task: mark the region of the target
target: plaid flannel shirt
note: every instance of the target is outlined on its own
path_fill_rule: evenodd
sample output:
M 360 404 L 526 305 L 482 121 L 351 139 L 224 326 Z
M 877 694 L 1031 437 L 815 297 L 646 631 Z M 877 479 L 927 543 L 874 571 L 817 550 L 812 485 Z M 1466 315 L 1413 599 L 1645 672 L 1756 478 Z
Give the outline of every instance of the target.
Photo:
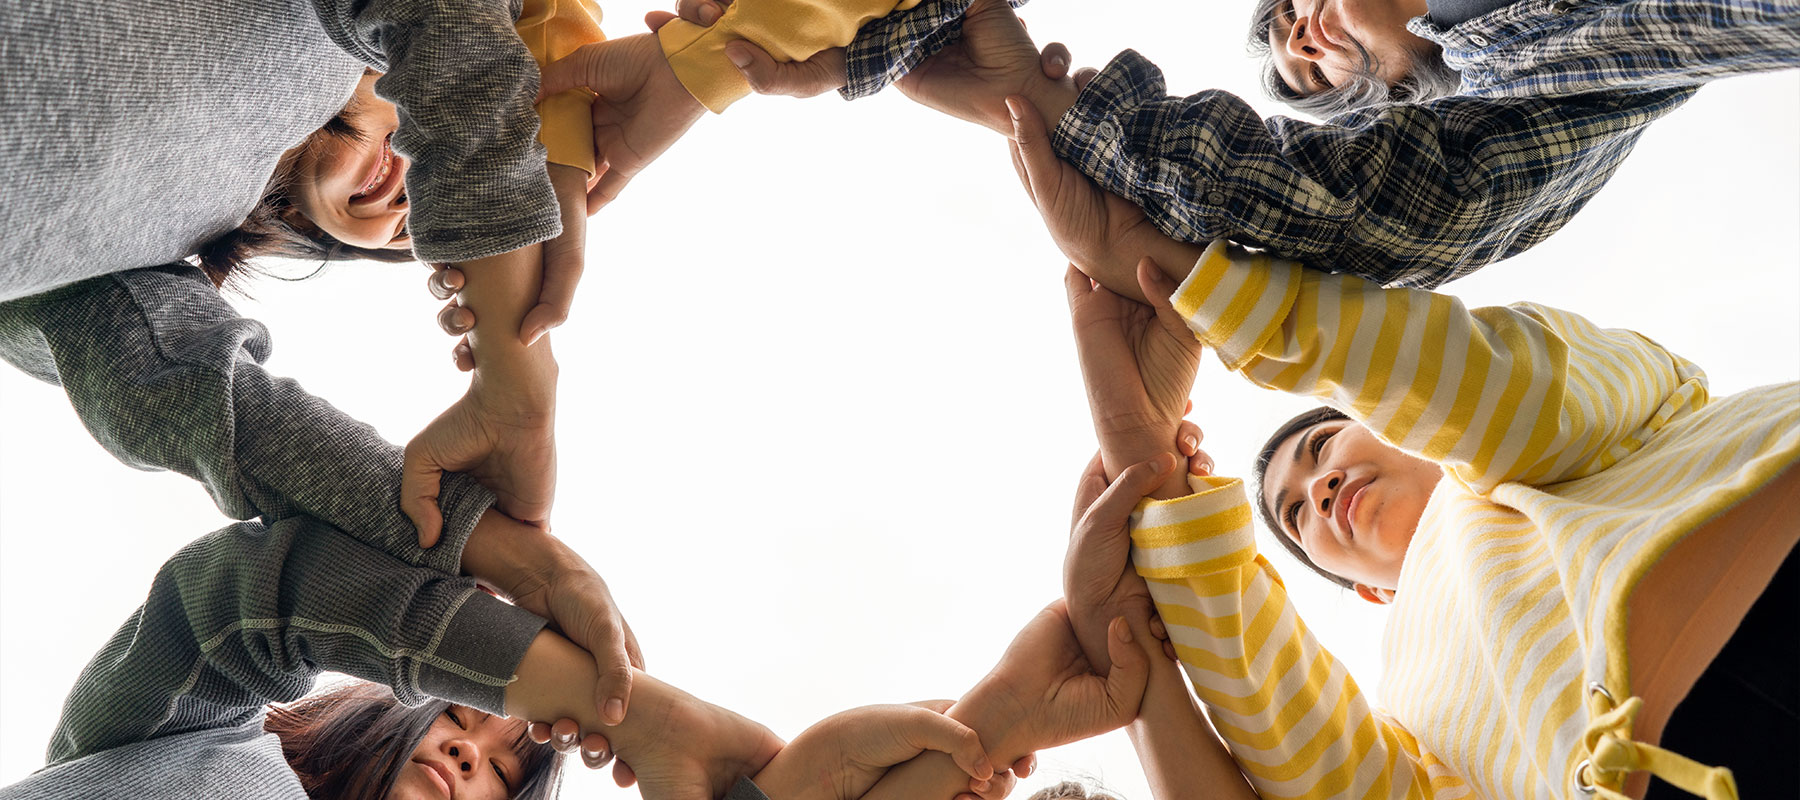
M 1159 69 L 1132 50 L 1117 56 L 1083 92 L 1052 133 L 1055 150 L 1105 188 L 1137 202 L 1164 233 L 1194 243 L 1225 237 L 1388 285 L 1433 287 L 1530 248 L 1560 229 L 1615 173 L 1647 125 L 1685 102 L 1703 80 L 1800 65 L 1800 26 L 1792 0 L 1523 0 L 1444 31 L 1415 19 L 1409 29 L 1442 44 L 1447 64 L 1464 71 L 1463 93 L 1429 103 L 1356 111 L 1319 125 L 1278 116 L 1264 120 L 1239 98 L 1217 90 L 1170 98 Z M 867 25 L 849 49 L 846 97 L 870 95 L 957 38 L 969 0 L 925 0 L 916 9 Z

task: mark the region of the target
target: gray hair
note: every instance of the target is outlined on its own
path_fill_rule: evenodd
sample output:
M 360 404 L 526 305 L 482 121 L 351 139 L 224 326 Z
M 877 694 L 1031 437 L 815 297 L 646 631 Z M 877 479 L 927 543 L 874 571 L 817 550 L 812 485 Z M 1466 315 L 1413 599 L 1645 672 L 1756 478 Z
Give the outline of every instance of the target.
M 1064 781 L 1059 784 L 1042 789 L 1032 795 L 1028 800 L 1118 800 L 1111 795 L 1100 793 L 1089 794 L 1087 789 L 1080 784 L 1072 781 Z
M 1299 111 L 1324 119 L 1364 108 L 1403 104 L 1416 104 L 1455 94 L 1461 77 L 1444 62 L 1437 46 L 1423 51 L 1409 51 L 1409 60 L 1402 79 L 1391 88 L 1376 74 L 1376 60 L 1360 43 L 1352 39 L 1361 61 L 1348 79 L 1325 91 L 1303 96 L 1287 85 L 1276 68 L 1269 35 L 1283 8 L 1292 0 L 1258 0 L 1254 10 L 1247 45 L 1251 55 L 1263 57 L 1263 85 L 1267 94 Z

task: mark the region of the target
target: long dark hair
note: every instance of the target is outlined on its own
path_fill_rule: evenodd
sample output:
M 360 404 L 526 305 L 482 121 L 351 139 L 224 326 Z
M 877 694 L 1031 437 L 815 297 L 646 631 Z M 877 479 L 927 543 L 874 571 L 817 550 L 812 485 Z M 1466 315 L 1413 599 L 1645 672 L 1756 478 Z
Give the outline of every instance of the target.
M 299 175 L 299 165 L 302 154 L 331 140 L 364 141 L 367 135 L 357 126 L 354 101 L 297 146 L 283 153 L 262 192 L 261 198 L 239 226 L 201 245 L 194 256 L 199 267 L 218 288 L 239 288 L 252 258 L 274 256 L 325 263 L 337 260 L 369 260 L 395 263 L 416 261 L 409 249 L 365 248 L 344 244 L 307 221 L 292 201 L 291 191 Z
M 1405 76 L 1391 88 L 1375 73 L 1376 59 L 1354 38 L 1351 42 L 1362 62 L 1342 84 L 1312 95 L 1301 95 L 1286 84 L 1275 67 L 1269 36 L 1275 23 L 1291 0 L 1259 0 L 1254 7 L 1247 45 L 1251 55 L 1264 59 L 1262 81 L 1266 94 L 1297 110 L 1324 119 L 1367 107 L 1421 103 L 1454 94 L 1460 86 L 1460 75 L 1443 62 L 1440 49 L 1435 46 L 1423 51 L 1408 50 L 1410 58 Z
M 403 706 L 385 685 L 356 681 L 288 704 L 272 705 L 265 718 L 264 730 L 281 738 L 284 755 L 310 798 L 338 800 L 377 800 L 385 796 L 432 725 L 451 705 L 438 699 L 416 707 Z M 518 800 L 549 800 L 557 795 L 563 756 L 546 745 L 519 746 L 525 785 L 514 797 Z
M 1264 524 L 1288 553 L 1317 574 L 1345 588 L 1355 590 L 1354 582 L 1330 572 L 1317 565 L 1292 537 L 1287 535 L 1262 498 L 1265 475 L 1270 462 L 1283 442 L 1294 435 L 1321 423 L 1349 419 L 1347 415 L 1334 408 L 1322 406 L 1299 414 L 1282 425 L 1273 433 L 1256 458 L 1253 470 L 1255 484 L 1255 506 Z

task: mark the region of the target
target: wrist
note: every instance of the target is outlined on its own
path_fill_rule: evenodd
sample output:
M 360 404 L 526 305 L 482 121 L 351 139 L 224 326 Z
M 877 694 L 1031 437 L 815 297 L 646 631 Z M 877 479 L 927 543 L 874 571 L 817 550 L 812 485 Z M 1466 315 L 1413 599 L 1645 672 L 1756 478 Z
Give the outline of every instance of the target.
M 1074 104 L 1079 95 L 1079 91 L 1071 77 L 1065 77 L 1059 80 L 1052 80 L 1040 74 L 1029 81 L 1026 87 L 1025 96 L 1040 113 L 1048 130 L 1053 131 L 1058 127 L 1062 118 Z
M 496 418 L 527 427 L 553 425 L 560 368 L 550 347 L 549 337 L 545 336 L 528 347 L 509 337 L 490 343 L 497 347 L 477 354 L 477 365 L 471 374 L 470 393 L 482 410 Z
M 464 548 L 461 567 L 464 574 L 474 577 L 509 598 L 530 594 L 553 581 L 555 575 L 569 564 L 574 555 L 565 545 L 543 529 L 516 521 L 491 507 L 481 515 Z
M 984 679 L 944 713 L 977 733 L 990 762 L 999 769 L 1036 750 L 1031 744 L 1035 738 L 1029 730 L 1030 710 L 1024 703 L 1000 686 Z

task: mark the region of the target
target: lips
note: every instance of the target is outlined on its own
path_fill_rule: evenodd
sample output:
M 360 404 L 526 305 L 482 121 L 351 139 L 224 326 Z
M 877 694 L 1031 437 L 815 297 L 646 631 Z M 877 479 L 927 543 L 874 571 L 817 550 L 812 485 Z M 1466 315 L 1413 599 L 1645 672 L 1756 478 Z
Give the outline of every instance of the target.
M 349 197 L 353 201 L 375 195 L 387 186 L 396 172 L 396 158 L 391 146 L 391 133 L 383 141 L 378 151 L 377 158 L 361 186 Z
M 1371 482 L 1373 478 L 1363 478 L 1346 483 L 1341 491 L 1336 494 L 1337 501 L 1334 505 L 1337 527 L 1347 544 L 1355 539 L 1356 533 L 1353 521 L 1363 489 Z
M 429 778 L 440 785 L 445 797 L 453 800 L 455 796 L 455 784 L 448 768 L 443 764 L 431 761 L 414 762 L 419 764 L 425 771 Z

